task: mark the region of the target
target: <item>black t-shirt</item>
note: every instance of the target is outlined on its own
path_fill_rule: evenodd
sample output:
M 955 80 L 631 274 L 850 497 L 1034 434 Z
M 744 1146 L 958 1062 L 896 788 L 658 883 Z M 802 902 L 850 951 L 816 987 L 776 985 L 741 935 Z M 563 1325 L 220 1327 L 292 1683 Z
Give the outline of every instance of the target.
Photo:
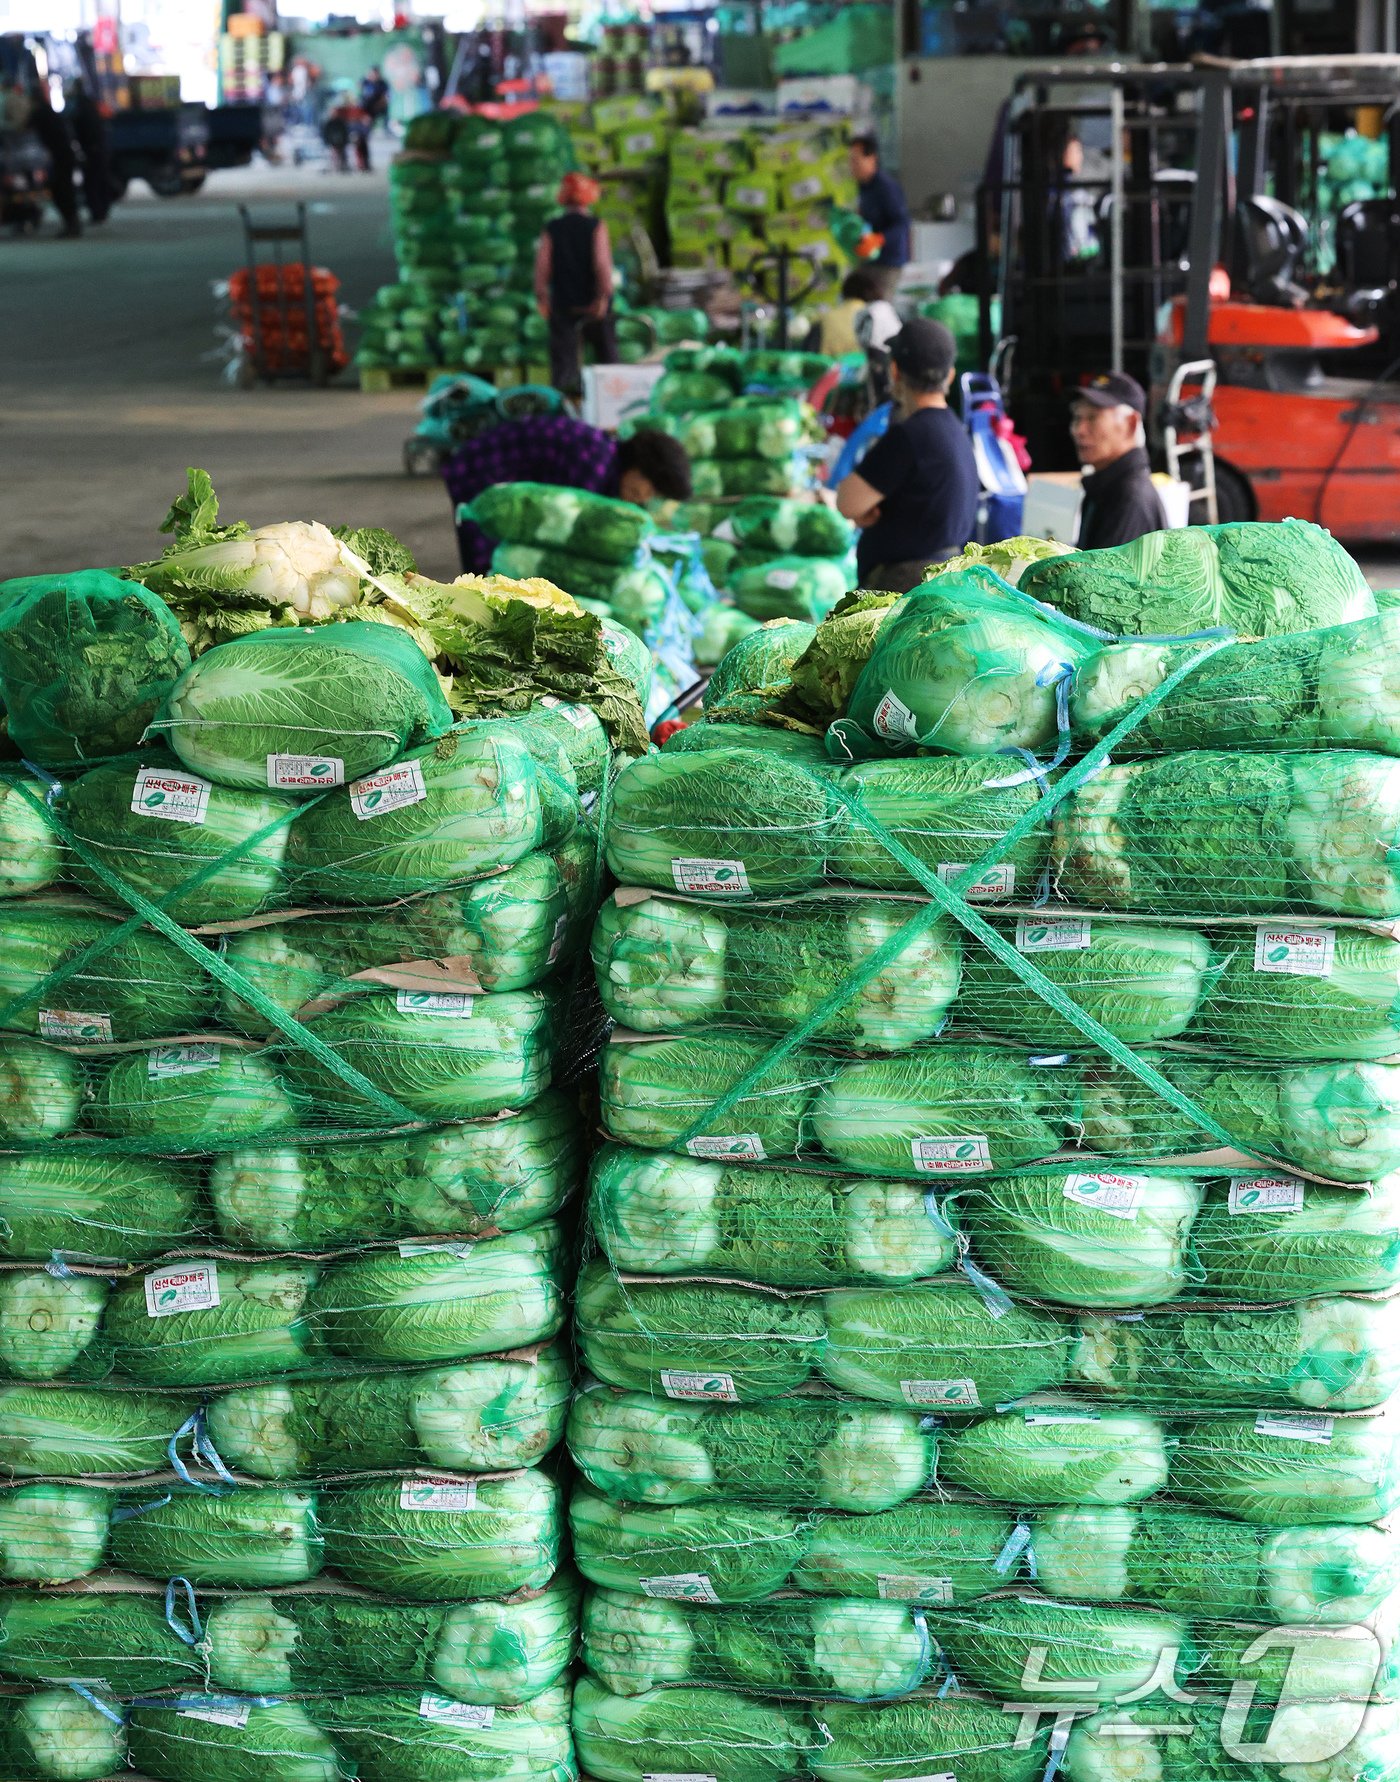
M 880 519 L 860 533 L 857 552 L 858 572 L 862 575 L 877 566 L 931 558 L 961 549 L 975 534 L 980 486 L 973 449 L 960 419 L 948 408 L 933 407 L 916 410 L 907 420 L 893 424 L 859 464 L 856 472 L 882 495 Z

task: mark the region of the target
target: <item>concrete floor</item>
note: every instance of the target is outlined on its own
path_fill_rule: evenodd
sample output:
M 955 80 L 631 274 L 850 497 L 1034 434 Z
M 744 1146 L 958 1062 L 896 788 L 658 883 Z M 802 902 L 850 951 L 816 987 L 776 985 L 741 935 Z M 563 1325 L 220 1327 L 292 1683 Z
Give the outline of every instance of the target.
M 385 177 L 329 175 L 319 169 L 255 169 L 213 175 L 199 196 L 158 200 L 139 182 L 105 225 L 72 242 L 53 239 L 52 223 L 40 237 L 0 241 L 0 577 L 137 561 L 159 554 L 163 541 L 156 529 L 191 464 L 212 474 L 225 516 L 259 523 L 289 518 L 387 526 L 409 542 L 425 572 L 447 577 L 458 571 L 447 496 L 436 479 L 408 479 L 401 471 L 401 446 L 415 422 L 417 394 L 362 395 L 350 371 L 325 391 L 291 384 L 242 391 L 225 381 L 218 351 L 221 307 L 210 287 L 238 265 L 243 252 L 237 203 L 283 212 L 298 198 L 309 203 L 313 258 L 342 278 L 342 300 L 354 309 L 393 275 Z

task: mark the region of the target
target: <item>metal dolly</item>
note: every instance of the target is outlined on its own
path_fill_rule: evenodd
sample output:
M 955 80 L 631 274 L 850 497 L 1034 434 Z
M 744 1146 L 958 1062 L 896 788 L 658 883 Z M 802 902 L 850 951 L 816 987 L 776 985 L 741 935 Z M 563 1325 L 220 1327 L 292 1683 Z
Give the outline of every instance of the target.
M 239 364 L 239 385 L 249 389 L 260 380 L 270 384 L 278 379 L 305 380 L 318 387 L 327 386 L 330 376 L 329 362 L 318 336 L 315 293 L 308 237 L 306 204 L 296 203 L 294 222 L 256 222 L 247 204 L 238 206 L 244 234 L 244 258 L 248 276 L 253 353 Z M 260 265 L 277 267 L 276 303 L 285 361 L 289 356 L 286 345 L 290 338 L 289 324 L 294 302 L 286 291 L 284 273 L 290 262 L 282 251 L 286 243 L 295 243 L 303 273 L 303 303 L 308 347 L 304 368 L 287 366 L 274 370 L 269 367 L 262 325 L 262 300 L 257 277 Z M 261 246 L 273 250 L 263 259 L 258 258 Z

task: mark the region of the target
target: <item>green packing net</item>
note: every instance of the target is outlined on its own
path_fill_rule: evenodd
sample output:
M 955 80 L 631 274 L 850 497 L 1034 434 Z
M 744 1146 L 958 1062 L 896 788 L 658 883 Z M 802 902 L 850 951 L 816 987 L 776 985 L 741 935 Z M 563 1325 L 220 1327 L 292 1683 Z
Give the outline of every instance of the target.
M 1190 749 L 1205 735 L 1214 747 L 1271 750 L 1358 748 L 1388 755 L 1400 753 L 1400 708 L 1395 663 L 1400 634 L 1400 612 L 1390 609 L 1371 617 L 1275 638 L 1230 644 L 1205 659 L 1144 720 L 1120 748 L 1121 754 L 1148 755 Z M 1082 665 L 1074 683 L 1070 711 L 1076 734 L 1091 744 L 1193 654 L 1190 643 L 1127 641 L 1107 646 Z
M 815 557 L 843 556 L 855 543 L 856 528 L 833 509 L 817 502 L 795 502 L 772 497 L 755 496 L 737 503 L 729 517 L 736 540 L 746 548 Z
M 787 456 L 766 457 L 755 455 L 720 457 L 694 457 L 691 464 L 694 493 L 699 498 L 714 500 L 758 494 L 781 496 L 797 495 L 813 486 L 812 461 L 803 453 L 793 453 Z
M 692 457 L 710 459 L 760 458 L 767 460 L 785 460 L 809 438 L 807 412 L 797 401 L 755 402 L 751 404 L 738 404 L 711 414 L 702 414 L 683 421 L 678 429 L 681 442 Z
M 848 590 L 849 574 L 845 561 L 820 557 L 791 555 L 768 558 L 754 565 L 742 562 L 747 553 L 741 553 L 739 565 L 730 573 L 729 586 L 738 608 L 761 621 L 787 617 L 817 622 L 826 615 Z
M 570 1453 L 592 1490 L 615 1502 L 656 1507 L 747 1503 L 800 1510 L 888 1511 L 917 1499 L 937 1477 L 938 1492 L 1027 1508 L 1158 1504 L 1193 1507 L 1266 1528 L 1373 1524 L 1400 1502 L 1400 1452 L 1393 1415 L 1330 1416 L 1303 1412 L 1222 1412 L 1208 1417 L 1192 1406 L 1165 1417 L 1053 1393 L 1002 1411 L 958 1411 L 955 1397 L 939 1399 L 946 1423 L 922 1410 L 809 1390 L 751 1405 L 701 1391 L 715 1376 L 697 1370 L 689 1400 L 589 1384 L 575 1397 L 567 1433 Z
M 814 634 L 813 627 L 795 618 L 779 617 L 741 637 L 725 654 L 710 676 L 703 698 L 705 717 L 728 720 L 759 716 L 789 685 L 792 665 L 809 646 Z
M 582 1356 L 593 1376 L 618 1387 L 684 1398 L 686 1382 L 705 1381 L 727 1402 L 760 1403 L 819 1381 L 862 1398 L 893 1405 L 989 1407 L 1049 1388 L 1088 1388 L 1105 1401 L 1169 1410 L 1189 1400 L 1206 1405 L 1356 1412 L 1381 1407 L 1400 1384 L 1400 1364 L 1391 1358 L 1400 1311 L 1390 1300 L 1325 1295 L 1277 1308 L 1148 1309 L 1131 1322 L 1110 1311 L 1060 1312 L 1029 1305 L 989 1304 L 978 1289 L 957 1275 L 915 1286 L 847 1288 L 788 1297 L 763 1288 L 714 1282 L 628 1279 L 594 1261 L 580 1279 L 575 1322 Z
M 907 1693 L 924 1683 L 939 1663 L 924 1617 L 908 1604 L 854 1600 L 787 1601 L 712 1608 L 594 1588 L 585 1593 L 581 1631 L 582 1659 L 592 1675 L 615 1693 L 633 1697 L 660 1685 L 711 1684 L 757 1689 L 774 1696 L 836 1696 L 860 1701 Z
M 569 1690 L 560 1683 L 524 1704 L 498 1707 L 490 1713 L 430 1692 L 333 1693 L 297 1702 L 189 1693 L 168 1700 L 139 1698 L 127 1721 L 126 1744 L 131 1766 L 157 1782 L 336 1782 L 348 1773 L 395 1782 L 431 1782 L 448 1773 L 462 1782 L 570 1782 L 575 1774 L 569 1727 Z M 45 1773 L 34 1782 L 63 1782 Z
M 466 516 L 493 537 L 506 542 L 559 550 L 600 563 L 625 566 L 631 563 L 638 548 L 656 527 L 644 509 L 614 498 L 539 483 L 515 482 L 493 485 L 465 507 Z
M 546 1221 L 484 1242 L 406 1244 L 325 1263 L 186 1257 L 135 1277 L 110 1281 L 101 1274 L 13 1268 L 0 1273 L 0 1378 L 30 1381 L 118 1379 L 158 1387 L 216 1386 L 275 1376 L 333 1371 L 348 1364 L 424 1364 L 462 1359 L 523 1346 L 555 1335 L 563 1322 L 562 1243 L 558 1226 Z
M 178 677 L 190 666 L 190 653 L 170 608 L 143 588 L 99 569 L 58 576 L 38 576 L 0 582 L 0 690 L 9 741 L 23 756 L 54 772 L 120 755 L 134 748 Z
M 344 1687 L 428 1688 L 460 1702 L 495 1705 L 526 1700 L 556 1683 L 574 1653 L 579 1592 L 573 1580 L 561 1576 L 541 1592 L 418 1606 L 294 1588 L 276 1595 L 195 1593 L 170 1615 L 187 1635 L 190 1609 L 202 1627 L 203 1649 L 196 1653 L 171 1626 L 159 1594 L 84 1592 L 39 1594 L 15 1591 L 0 1594 L 1 1672 L 9 1681 L 97 1683 L 118 1694 L 212 1685 L 261 1695 L 321 1688 L 331 1676 Z
M 1271 637 L 1373 616 L 1377 607 L 1361 570 L 1331 535 L 1309 522 L 1289 520 L 1280 523 L 1240 522 L 1151 533 L 1128 544 L 1097 551 L 1077 552 L 1029 564 L 1019 580 L 1022 590 L 1073 618 L 1118 634 L 1191 633 L 1222 625 L 1244 637 Z

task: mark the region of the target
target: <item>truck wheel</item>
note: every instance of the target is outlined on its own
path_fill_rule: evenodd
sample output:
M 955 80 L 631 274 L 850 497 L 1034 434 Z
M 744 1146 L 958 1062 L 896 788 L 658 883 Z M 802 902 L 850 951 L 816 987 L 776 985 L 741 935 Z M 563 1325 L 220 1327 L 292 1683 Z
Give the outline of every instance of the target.
M 145 175 L 148 184 L 156 195 L 165 198 L 171 198 L 183 195 L 188 189 L 184 176 L 178 167 L 166 165 L 149 170 Z

